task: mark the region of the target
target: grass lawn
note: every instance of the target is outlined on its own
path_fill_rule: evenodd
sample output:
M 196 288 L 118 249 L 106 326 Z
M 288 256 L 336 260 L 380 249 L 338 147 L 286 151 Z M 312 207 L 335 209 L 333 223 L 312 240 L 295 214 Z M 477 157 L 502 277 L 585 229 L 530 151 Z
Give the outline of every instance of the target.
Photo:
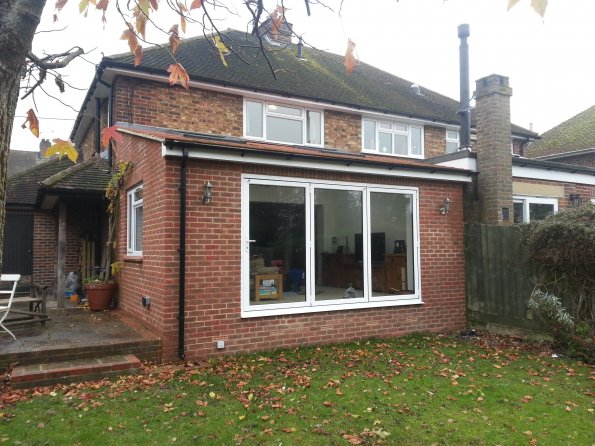
M 552 357 L 546 348 L 488 335 L 466 340 L 453 336 L 417 335 L 391 340 L 376 340 L 230 357 L 181 366 L 148 366 L 142 375 L 108 381 L 14 391 L 6 388 L 0 390 L 0 444 L 19 445 L 377 445 L 593 445 L 595 441 L 593 370 L 580 363 Z

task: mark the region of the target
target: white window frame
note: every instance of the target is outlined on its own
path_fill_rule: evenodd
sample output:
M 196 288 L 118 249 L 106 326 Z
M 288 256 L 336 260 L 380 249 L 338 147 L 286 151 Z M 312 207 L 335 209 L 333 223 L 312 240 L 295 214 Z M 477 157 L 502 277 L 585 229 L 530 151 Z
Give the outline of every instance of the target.
M 446 153 L 453 153 L 457 152 L 457 151 L 460 146 L 460 135 L 458 131 L 459 130 L 453 130 L 445 129 L 445 138 L 446 144 L 445 149 Z M 448 143 L 454 143 L 456 144 L 456 148 L 453 152 L 449 152 L 448 149 Z M 453 133 L 456 134 L 456 138 L 449 137 L 449 133 Z
M 135 193 L 140 190 L 143 191 L 143 184 L 140 183 L 127 191 L 127 255 L 141 256 L 143 252 L 141 248 L 139 251 L 135 245 L 136 237 L 136 215 L 135 211 L 140 207 L 144 208 L 144 199 L 142 194 L 140 200 L 135 200 Z M 144 218 L 144 211 L 143 213 L 143 220 Z
M 530 204 L 549 204 L 553 205 L 554 210 L 554 214 L 558 212 L 558 198 L 527 196 L 514 195 L 513 198 L 513 203 L 523 203 L 523 210 L 522 223 L 530 223 Z
M 324 147 L 324 109 L 309 108 L 273 101 L 267 101 L 255 100 L 251 98 L 244 98 L 243 113 L 244 117 L 243 122 L 243 133 L 245 138 L 274 142 L 293 145 L 300 145 L 318 147 Z M 271 116 L 282 119 L 293 120 L 302 122 L 302 143 L 297 143 L 275 140 L 267 138 L 267 116 Z M 263 113 L 262 116 L 262 137 L 247 135 L 247 104 L 249 102 L 261 104 Z M 320 144 L 307 143 L 308 131 L 307 116 L 308 112 L 315 112 L 320 114 Z M 296 109 L 301 111 L 301 116 L 293 116 L 267 111 L 270 105 Z
M 425 150 L 425 143 L 424 126 L 412 124 L 404 121 L 394 120 L 388 120 L 376 119 L 368 117 L 362 117 L 361 124 L 361 148 L 362 152 L 367 153 L 382 154 L 380 155 L 407 157 L 423 159 Z M 379 133 L 390 133 L 393 138 L 393 151 L 394 149 L 394 135 L 403 135 L 407 136 L 407 154 L 383 153 L 379 152 Z M 364 125 L 366 121 L 375 123 L 375 134 L 374 149 L 365 149 L 364 132 Z M 412 129 L 416 129 L 420 130 L 420 134 L 421 154 L 412 154 L 411 142 L 412 140 Z M 379 128 L 382 125 L 386 125 L 391 124 L 391 130 Z M 406 131 L 399 130 L 397 126 L 406 126 Z
M 310 313 L 329 311 L 423 304 L 421 297 L 421 282 L 419 220 L 419 191 L 417 187 L 387 186 L 363 183 L 355 185 L 343 182 L 242 174 L 241 203 L 242 226 L 241 251 L 241 318 L 247 318 L 280 315 Z M 370 220 L 370 193 L 375 192 L 395 193 L 412 196 L 412 204 L 413 246 L 411 252 L 413 256 L 413 286 L 414 292 L 410 294 L 373 296 L 370 266 L 368 261 L 369 255 L 368 239 L 364 236 L 364 297 L 346 301 L 341 299 L 324 301 L 316 301 L 314 280 L 307 279 L 315 277 L 315 252 L 313 240 L 314 216 L 314 191 L 318 188 L 329 189 L 362 190 L 363 230 L 367 234 Z M 273 185 L 295 187 L 303 187 L 305 191 L 306 247 L 306 271 L 307 277 L 305 301 L 300 302 L 275 303 L 256 305 L 250 305 L 250 249 L 249 230 L 250 226 L 249 215 L 249 188 L 251 184 L 262 185 Z

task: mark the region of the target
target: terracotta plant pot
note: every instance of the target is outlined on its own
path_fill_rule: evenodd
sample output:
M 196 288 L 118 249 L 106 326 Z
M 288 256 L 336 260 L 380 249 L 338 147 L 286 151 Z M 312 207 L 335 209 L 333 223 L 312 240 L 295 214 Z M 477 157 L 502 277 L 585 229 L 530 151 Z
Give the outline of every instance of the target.
M 84 288 L 86 293 L 89 309 L 93 311 L 99 311 L 108 309 L 111 304 L 114 292 L 117 286 L 117 283 L 92 283 L 88 284 L 84 284 Z

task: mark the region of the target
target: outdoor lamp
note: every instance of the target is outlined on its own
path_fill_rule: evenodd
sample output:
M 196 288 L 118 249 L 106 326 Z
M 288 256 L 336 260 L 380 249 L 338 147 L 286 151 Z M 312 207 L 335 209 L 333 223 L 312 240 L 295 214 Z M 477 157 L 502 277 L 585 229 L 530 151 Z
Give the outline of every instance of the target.
M 204 190 L 202 199 L 202 203 L 206 205 L 207 204 L 211 202 L 212 198 L 212 193 L 213 185 L 209 182 L 211 181 L 207 181 L 207 182 L 204 186 Z
M 579 194 L 575 193 L 571 193 L 569 196 L 569 199 L 572 205 L 577 207 L 581 205 L 581 197 Z
M 450 199 L 448 197 L 444 200 L 443 205 L 440 209 L 439 208 L 441 214 L 444 215 L 448 214 L 449 212 L 450 207 L 451 203 Z

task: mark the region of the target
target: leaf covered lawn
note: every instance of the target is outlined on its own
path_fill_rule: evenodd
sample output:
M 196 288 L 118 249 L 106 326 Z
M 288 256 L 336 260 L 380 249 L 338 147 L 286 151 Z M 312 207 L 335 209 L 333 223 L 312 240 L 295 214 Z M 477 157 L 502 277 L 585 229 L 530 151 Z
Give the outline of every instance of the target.
M 356 343 L 276 351 L 271 353 L 236 356 L 184 365 L 146 366 L 143 374 L 114 380 L 22 390 L 0 389 L 0 445 L 164 445 L 383 445 L 592 445 L 594 441 L 594 371 L 584 364 L 553 357 L 545 346 L 526 344 L 514 339 L 484 335 L 471 339 L 442 335 L 417 335 L 391 340 L 373 340 Z

